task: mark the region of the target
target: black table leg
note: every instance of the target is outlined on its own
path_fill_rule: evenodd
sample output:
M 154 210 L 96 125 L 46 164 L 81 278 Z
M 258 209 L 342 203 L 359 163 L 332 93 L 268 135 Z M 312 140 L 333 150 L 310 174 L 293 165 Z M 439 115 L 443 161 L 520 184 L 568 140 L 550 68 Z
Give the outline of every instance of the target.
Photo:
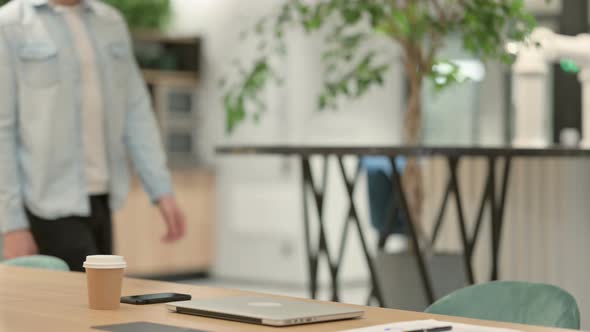
M 346 186 L 346 190 L 349 200 L 349 206 L 345 225 L 348 225 L 351 221 L 356 227 L 357 231 L 368 267 L 372 285 L 371 295 L 374 295 L 379 305 L 384 305 L 384 298 L 381 290 L 381 286 L 377 278 L 377 272 L 366 240 L 364 234 L 359 218 L 354 200 L 354 190 L 360 173 L 361 167 L 360 161 L 358 162 L 355 174 L 352 180 L 348 178 L 344 165 L 343 158 L 339 157 L 338 159 L 342 177 Z M 343 241 L 341 242 L 340 253 L 338 263 L 342 261 L 345 243 L 345 235 L 343 235 Z M 347 233 L 349 227 L 345 227 L 344 232 Z
M 481 227 L 483 223 L 483 217 L 486 205 L 490 208 L 491 229 L 491 256 L 492 261 L 491 266 L 491 280 L 497 280 L 499 275 L 499 257 L 501 245 L 501 233 L 503 222 L 511 165 L 511 158 L 506 156 L 503 172 L 501 175 L 502 182 L 500 190 L 500 196 L 497 195 L 497 157 L 489 157 L 487 175 L 476 218 L 475 226 L 471 238 L 463 234 L 463 229 L 461 229 L 463 242 L 466 238 L 468 245 L 466 251 L 467 255 L 466 259 L 472 260 L 478 238 L 481 231 Z M 460 195 L 458 189 L 458 185 L 453 185 L 451 192 L 456 195 Z M 462 214 L 462 209 L 458 207 L 460 224 L 464 225 Z M 449 161 L 451 170 L 457 167 L 450 157 Z M 453 178 L 457 179 L 456 172 Z M 458 204 L 462 201 L 459 197 Z
M 375 299 L 379 305 L 384 305 L 384 299 L 372 257 L 367 244 L 354 200 L 354 191 L 358 181 L 361 170 L 360 160 L 352 179 L 347 175 L 342 157 L 338 158 L 341 175 L 344 181 L 349 202 L 348 211 L 341 236 L 338 251 L 338 256 L 333 260 L 328 246 L 324 220 L 324 205 L 328 174 L 328 156 L 323 156 L 323 169 L 321 186 L 317 186 L 313 176 L 309 157 L 302 157 L 302 181 L 305 245 L 309 270 L 309 290 L 312 298 L 317 298 L 318 286 L 318 268 L 324 256 L 329 268 L 332 286 L 332 301 L 340 301 L 338 276 L 344 256 L 351 222 L 358 233 L 370 274 L 372 287 L 368 300 Z M 488 162 L 488 174 L 484 191 L 478 212 L 477 220 L 473 236 L 469 239 L 462 203 L 457 172 L 460 159 L 453 157 L 448 159 L 450 175 L 440 210 L 438 215 L 432 242 L 436 241 L 436 235 L 441 226 L 445 210 L 451 194 L 455 196 L 455 201 L 458 212 L 459 224 L 464 250 L 467 276 L 470 283 L 474 283 L 474 276 L 471 261 L 483 218 L 485 204 L 489 202 L 492 225 L 492 269 L 491 276 L 492 280 L 497 280 L 499 272 L 499 259 L 502 227 L 511 165 L 511 159 L 507 157 L 504 166 L 500 196 L 496 193 L 496 157 L 489 157 Z M 395 167 L 397 158 L 393 156 L 390 160 L 392 167 L 392 190 L 397 195 L 392 195 L 396 201 L 392 203 L 400 207 L 407 219 L 408 228 L 428 302 L 432 303 L 434 299 L 433 287 L 412 217 L 409 213 L 406 196 L 399 171 Z M 314 202 L 318 220 L 319 232 L 316 249 L 314 248 L 311 233 L 310 209 L 309 204 L 310 194 Z
M 437 215 L 436 219 L 435 224 L 431 238 L 431 245 L 433 248 L 440 232 L 444 217 L 452 189 L 452 183 L 451 179 L 449 179 L 442 202 Z
M 324 156 L 322 185 L 318 188 L 315 183 L 309 158 L 302 157 L 302 175 L 305 243 L 309 268 L 310 296 L 317 299 L 318 283 L 318 268 L 324 256 L 330 271 L 332 293 L 331 301 L 340 301 L 339 274 L 341 265 L 343 261 L 350 228 L 350 224 L 354 224 L 358 233 L 370 273 L 372 290 L 370 296 L 376 299 L 378 305 L 384 305 L 384 301 L 373 260 L 369 251 L 366 239 L 362 228 L 354 199 L 354 193 L 361 171 L 361 163 L 358 161 L 355 173 L 351 179 L 347 176 L 342 157 L 338 158 L 339 165 L 349 201 L 348 212 L 341 235 L 338 251 L 336 259 L 332 258 L 327 240 L 324 219 L 324 204 L 327 186 L 328 168 L 328 156 Z M 314 250 L 312 243 L 309 201 L 310 192 L 315 203 L 319 226 L 319 235 L 317 249 Z
M 305 248 L 307 257 L 309 278 L 309 290 L 311 298 L 316 299 L 317 297 L 317 269 L 318 263 L 317 254 L 313 251 L 311 243 L 310 224 L 308 194 L 310 184 L 310 180 L 308 172 L 308 167 L 309 161 L 306 157 L 302 157 L 301 163 L 302 177 L 301 176 L 302 184 L 302 198 L 303 206 L 304 228 L 304 234 Z
M 495 196 L 495 189 L 491 193 L 492 197 L 491 204 L 493 208 L 492 215 L 492 251 L 492 267 L 491 280 L 498 280 L 499 276 L 499 260 L 501 244 L 501 235 L 502 231 L 506 199 L 508 191 L 509 179 L 511 167 L 511 158 L 506 156 L 502 177 L 501 190 L 499 200 Z M 492 185 L 494 189 L 496 184 L 495 179 L 495 163 L 490 160 L 490 174 Z
M 327 187 L 328 169 L 328 157 L 324 155 L 324 162 L 322 184 L 320 188 L 316 187 L 311 168 L 310 160 L 306 157 L 302 157 L 303 189 L 304 227 L 305 240 L 309 266 L 310 288 L 310 296 L 315 299 L 317 296 L 317 276 L 319 263 L 322 256 L 324 256 L 328 264 L 332 283 L 332 300 L 338 301 L 337 266 L 333 262 L 329 250 L 324 224 L 324 214 L 323 212 L 325 193 Z M 319 227 L 319 241 L 317 250 L 313 250 L 311 242 L 310 225 L 308 201 L 307 200 L 310 189 L 315 203 Z
M 489 180 L 491 184 L 489 187 L 490 212 L 491 220 L 491 233 L 492 255 L 492 268 L 491 275 L 490 279 L 493 281 L 498 279 L 498 257 L 496 254 L 498 251 L 497 246 L 499 245 L 498 238 L 498 213 L 496 201 L 497 201 L 496 192 L 496 158 L 491 156 L 488 160 L 488 174 Z
M 471 246 L 467 231 L 460 190 L 457 172 L 458 171 L 459 159 L 455 157 L 450 157 L 448 160 L 449 166 L 451 189 L 454 195 L 458 217 L 459 226 L 461 238 L 463 246 L 463 253 L 468 282 L 473 285 L 475 282 L 471 259 L 471 254 L 470 250 Z
M 487 175 L 485 183 L 484 190 L 481 197 L 477 215 L 476 220 L 475 227 L 471 238 L 470 245 L 470 249 L 469 251 L 472 256 L 475 249 L 475 245 L 476 245 L 483 221 L 483 217 L 486 204 L 489 202 L 489 198 L 490 186 L 492 185 L 490 179 Z
M 392 174 L 393 192 L 398 194 L 400 206 L 402 210 L 405 214 L 412 243 L 414 248 L 419 270 L 424 287 L 428 303 L 434 303 L 434 293 L 430 278 L 422 252 L 414 222 L 409 209 L 400 174 L 396 167 L 396 157 L 391 157 Z
M 498 241 L 501 241 L 502 229 L 504 220 L 504 216 L 506 201 L 508 190 L 509 180 L 511 168 L 511 157 L 506 157 L 505 160 L 502 182 L 502 186 L 501 193 L 499 210 L 498 215 L 499 213 L 498 236 Z M 500 246 L 497 248 L 500 249 Z

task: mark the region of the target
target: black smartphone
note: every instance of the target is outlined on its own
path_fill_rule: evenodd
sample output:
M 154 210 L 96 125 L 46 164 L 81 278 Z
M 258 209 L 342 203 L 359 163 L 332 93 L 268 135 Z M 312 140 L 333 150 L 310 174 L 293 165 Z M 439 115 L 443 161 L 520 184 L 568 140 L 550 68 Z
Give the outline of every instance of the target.
M 125 296 L 121 298 L 121 303 L 140 305 L 149 304 L 164 303 L 182 301 L 186 301 L 191 300 L 191 295 L 187 294 L 173 293 L 158 293 L 156 294 L 149 294 L 129 296 Z

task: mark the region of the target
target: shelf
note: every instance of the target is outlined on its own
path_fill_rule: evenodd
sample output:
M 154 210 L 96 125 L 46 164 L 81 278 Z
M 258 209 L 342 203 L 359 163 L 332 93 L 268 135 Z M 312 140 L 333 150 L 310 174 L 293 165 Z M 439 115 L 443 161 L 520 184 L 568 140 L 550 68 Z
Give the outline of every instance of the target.
M 171 43 L 176 44 L 187 44 L 185 45 L 197 44 L 201 41 L 199 37 L 191 37 L 173 36 L 162 33 L 163 32 L 144 30 L 139 31 L 133 31 L 132 35 L 133 39 L 137 41 L 148 42 Z
M 157 85 L 165 85 L 185 87 L 196 87 L 198 84 L 198 80 L 196 72 L 182 71 L 169 71 L 159 70 L 143 69 L 142 73 L 146 82 L 150 84 Z

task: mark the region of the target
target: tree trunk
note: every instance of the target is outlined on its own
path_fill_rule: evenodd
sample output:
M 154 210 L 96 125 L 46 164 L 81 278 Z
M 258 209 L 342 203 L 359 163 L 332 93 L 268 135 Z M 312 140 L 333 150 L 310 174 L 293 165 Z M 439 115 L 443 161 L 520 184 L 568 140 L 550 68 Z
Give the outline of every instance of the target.
M 421 141 L 422 118 L 421 101 L 422 79 L 418 77 L 410 78 L 410 93 L 404 121 L 404 138 L 405 144 L 412 145 L 419 145 Z
M 411 146 L 415 146 L 420 145 L 422 133 L 422 115 L 421 100 L 423 77 L 415 69 L 416 67 L 411 60 L 407 60 L 406 69 L 410 82 L 410 94 L 404 120 L 404 143 Z M 423 230 L 422 223 L 423 190 L 422 175 L 422 171 L 420 167 L 418 159 L 414 157 L 408 158 L 402 180 L 405 190 L 410 216 L 413 222 L 418 236 L 420 240 L 425 239 L 425 234 Z

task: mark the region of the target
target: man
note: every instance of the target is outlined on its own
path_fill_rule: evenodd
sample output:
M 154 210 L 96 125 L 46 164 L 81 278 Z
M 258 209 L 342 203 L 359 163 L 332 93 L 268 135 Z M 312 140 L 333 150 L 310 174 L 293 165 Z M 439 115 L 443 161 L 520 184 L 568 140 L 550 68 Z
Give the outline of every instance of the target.
M 0 9 L 0 224 L 3 235 L 4 257 L 9 258 L 38 253 L 60 257 L 68 263 L 72 270 L 82 270 L 82 263 L 86 255 L 112 253 L 111 209 L 122 205 L 128 192 L 127 152 L 134 165 L 150 198 L 158 207 L 168 229 L 162 241 L 174 241 L 182 237 L 185 231 L 184 217 L 175 200 L 155 120 L 151 111 L 150 98 L 133 56 L 129 34 L 123 18 L 116 10 L 97 0 L 13 0 Z

